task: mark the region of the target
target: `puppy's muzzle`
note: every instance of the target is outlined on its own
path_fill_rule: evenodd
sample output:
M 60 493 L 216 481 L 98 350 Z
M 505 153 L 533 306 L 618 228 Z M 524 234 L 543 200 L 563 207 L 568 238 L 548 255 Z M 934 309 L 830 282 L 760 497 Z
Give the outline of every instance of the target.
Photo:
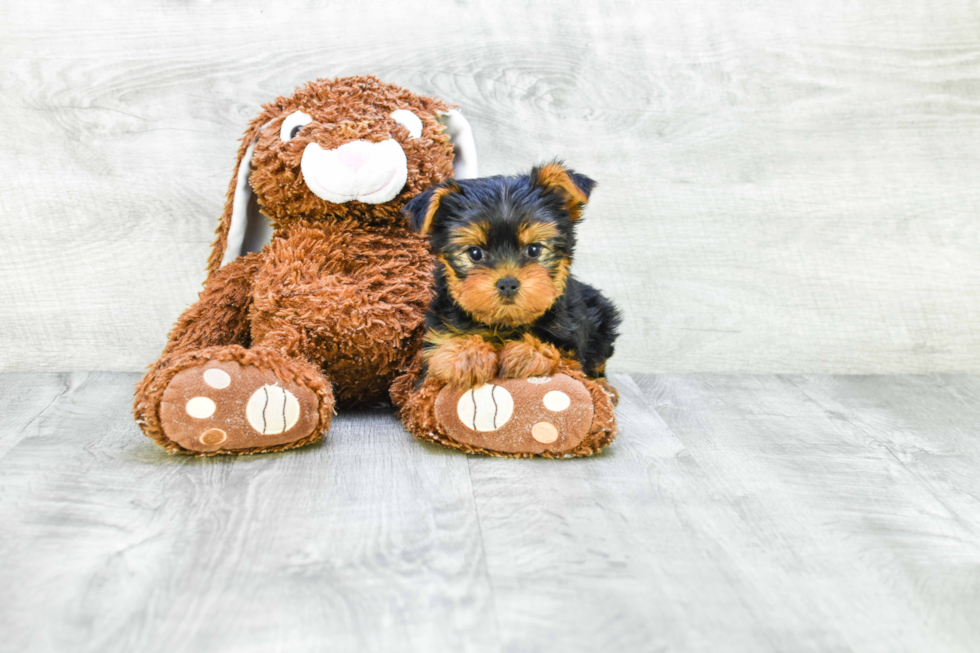
M 317 196 L 326 201 L 338 204 L 356 200 L 368 204 L 377 204 L 389 201 L 398 195 L 407 181 L 407 160 L 403 149 L 397 141 L 391 138 L 377 143 L 361 140 L 350 142 L 331 150 L 325 150 L 315 143 L 309 143 L 304 150 L 301 162 L 301 170 L 307 187 Z

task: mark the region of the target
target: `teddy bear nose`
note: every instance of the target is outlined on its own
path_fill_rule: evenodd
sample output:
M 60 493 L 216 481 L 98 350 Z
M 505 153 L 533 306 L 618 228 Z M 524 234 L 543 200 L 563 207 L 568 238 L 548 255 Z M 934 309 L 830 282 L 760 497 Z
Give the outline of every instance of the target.
M 374 204 L 386 202 L 396 197 L 406 183 L 408 173 L 406 153 L 397 140 L 390 138 L 380 142 L 372 142 L 361 140 L 346 143 L 336 148 L 325 150 L 316 142 L 309 142 L 304 149 L 300 167 L 305 184 L 314 195 L 330 203 L 344 203 L 352 201 Z
M 355 141 L 344 145 L 336 149 L 338 161 L 351 170 L 356 172 L 370 160 L 372 152 L 370 143 L 363 141 Z
M 496 284 L 496 287 L 500 295 L 505 298 L 513 297 L 519 289 L 520 283 L 517 279 L 511 276 L 500 279 Z

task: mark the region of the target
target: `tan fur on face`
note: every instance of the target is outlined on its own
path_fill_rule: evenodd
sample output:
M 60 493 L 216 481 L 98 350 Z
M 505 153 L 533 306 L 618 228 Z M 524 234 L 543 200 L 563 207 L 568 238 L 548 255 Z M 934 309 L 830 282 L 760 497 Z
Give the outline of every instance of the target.
M 557 264 L 554 276 L 554 280 L 557 296 L 561 296 L 564 292 L 570 272 L 571 260 L 567 257 L 562 259 Z
M 548 222 L 538 222 L 536 221 L 523 224 L 518 228 L 518 239 L 522 247 L 535 243 L 543 243 L 560 235 L 556 224 Z
M 488 225 L 482 222 L 478 222 L 456 228 L 452 233 L 450 238 L 450 242 L 462 250 L 472 246 L 484 247 L 488 237 Z
M 495 268 L 474 268 L 462 280 L 447 265 L 447 281 L 451 295 L 460 306 L 478 320 L 489 325 L 519 326 L 533 322 L 549 309 L 560 294 L 547 270 L 536 263 L 521 267 L 513 266 L 502 266 Z M 509 301 L 502 300 L 496 288 L 496 283 L 506 276 L 514 276 L 521 284 L 516 295 Z

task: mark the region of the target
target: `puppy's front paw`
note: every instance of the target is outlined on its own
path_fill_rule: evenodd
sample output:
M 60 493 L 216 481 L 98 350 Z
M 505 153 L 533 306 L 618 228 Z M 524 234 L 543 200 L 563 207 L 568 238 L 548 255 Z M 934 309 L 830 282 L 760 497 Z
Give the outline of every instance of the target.
M 496 376 L 498 360 L 495 348 L 477 335 L 468 337 L 452 338 L 426 353 L 429 375 L 450 385 L 463 388 L 477 387 L 485 384 Z
M 526 378 L 552 375 L 557 371 L 561 360 L 561 354 L 554 346 L 542 342 L 530 334 L 525 334 L 522 340 L 509 342 L 501 350 L 499 356 L 499 372 L 501 377 L 508 378 Z

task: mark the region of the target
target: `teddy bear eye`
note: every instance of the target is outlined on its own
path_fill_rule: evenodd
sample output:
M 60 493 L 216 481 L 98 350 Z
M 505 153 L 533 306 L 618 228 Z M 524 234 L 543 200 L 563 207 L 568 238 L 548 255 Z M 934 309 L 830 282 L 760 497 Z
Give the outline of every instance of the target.
M 467 254 L 471 261 L 476 262 L 481 261 L 484 257 L 484 251 L 479 247 L 474 246 L 467 249 Z
M 391 112 L 391 118 L 408 130 L 411 138 L 417 138 L 421 135 L 423 126 L 421 119 L 411 111 L 402 109 Z
M 291 140 L 296 137 L 304 126 L 313 121 L 312 117 L 308 114 L 302 111 L 298 111 L 292 113 L 285 118 L 280 129 L 280 139 L 284 142 Z

